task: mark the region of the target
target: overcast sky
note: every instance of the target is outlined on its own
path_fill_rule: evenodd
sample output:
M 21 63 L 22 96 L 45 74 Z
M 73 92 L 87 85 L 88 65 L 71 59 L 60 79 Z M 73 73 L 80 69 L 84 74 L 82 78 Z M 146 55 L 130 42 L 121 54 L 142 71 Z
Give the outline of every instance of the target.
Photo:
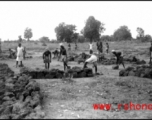
M 84 27 L 86 19 L 90 16 L 94 16 L 98 20 L 105 24 L 106 31 L 102 34 L 107 35 L 112 35 L 114 31 L 123 25 L 127 25 L 131 32 L 133 37 L 136 37 L 137 33 L 136 31 L 137 27 L 141 27 L 145 30 L 145 34 L 149 34 L 152 35 L 152 2 L 148 1 L 138 1 L 134 2 L 128 1 L 100 1 L 32 1 L 11 1 L 0 1 L 0 38 L 3 40 L 11 39 L 13 40 L 17 39 L 20 34 L 24 39 L 24 31 L 26 27 L 32 28 L 33 34 L 33 38 L 34 40 L 38 39 L 43 36 L 47 36 L 51 39 L 56 39 L 56 36 L 54 30 L 59 23 L 64 22 L 67 24 L 76 24 L 78 33 Z

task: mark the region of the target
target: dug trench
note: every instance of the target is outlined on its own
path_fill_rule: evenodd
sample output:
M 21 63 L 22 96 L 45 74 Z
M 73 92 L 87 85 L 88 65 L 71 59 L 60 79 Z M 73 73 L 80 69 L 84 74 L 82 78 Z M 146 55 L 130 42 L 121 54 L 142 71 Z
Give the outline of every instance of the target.
M 119 71 L 123 69 L 123 67 L 120 67 L 119 70 L 112 70 L 112 66 L 103 65 L 99 64 L 98 67 L 98 71 L 103 73 L 103 75 L 93 76 L 95 77 L 75 78 L 71 80 L 54 79 L 30 79 L 39 83 L 43 94 L 44 94 L 43 103 L 43 110 L 45 114 L 44 118 L 52 118 L 57 119 L 62 118 L 66 119 L 73 118 L 102 118 L 104 119 L 111 118 L 115 119 L 120 118 L 145 118 L 152 119 L 151 110 L 129 110 L 127 111 L 122 109 L 120 110 L 117 109 L 117 104 L 122 104 L 131 102 L 137 104 L 147 103 L 145 104 L 151 103 L 152 99 L 152 80 L 147 78 L 142 78 L 133 76 L 121 77 L 119 75 Z M 43 70 L 44 66 L 41 58 L 34 58 L 26 61 L 25 66 L 29 67 L 29 69 L 32 65 L 35 70 L 37 65 Z M 109 111 L 103 110 L 93 110 L 93 103 L 110 103 L 114 109 Z M 60 69 L 63 67 L 61 63 L 55 60 L 53 60 L 51 64 L 51 68 L 55 68 Z M 19 68 L 14 68 L 14 61 L 1 61 L 8 64 L 10 68 L 11 68 L 16 72 L 14 73 L 19 73 Z M 76 63 L 75 62 L 71 62 L 70 65 L 75 67 Z M 82 64 L 77 64 L 77 66 L 82 67 Z M 131 65 L 130 64 L 125 66 L 127 67 Z M 91 66 L 88 65 L 90 69 Z

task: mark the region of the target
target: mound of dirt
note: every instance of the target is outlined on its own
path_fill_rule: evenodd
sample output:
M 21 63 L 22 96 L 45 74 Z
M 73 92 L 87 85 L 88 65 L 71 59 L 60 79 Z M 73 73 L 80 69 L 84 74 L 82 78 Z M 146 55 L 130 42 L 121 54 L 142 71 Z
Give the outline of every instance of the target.
M 72 68 L 73 72 L 73 78 L 78 78 L 89 77 L 93 77 L 93 75 L 94 77 L 93 72 L 91 68 L 87 68 L 83 69 L 79 67 L 74 67 Z
M 139 59 L 134 56 L 130 56 L 128 57 L 124 57 L 123 59 L 125 63 L 131 63 L 139 65 L 140 64 L 146 64 L 146 61 L 142 60 Z M 97 63 L 99 63 L 105 65 L 112 65 L 116 63 L 116 58 L 112 58 L 108 59 L 109 58 L 104 58 Z
M 56 79 L 63 78 L 64 74 L 64 71 L 57 69 L 46 70 L 44 69 L 37 69 L 37 70 L 24 67 L 22 68 L 21 68 L 20 72 L 21 74 L 25 74 L 30 76 L 34 79 Z M 93 72 L 91 68 L 87 68 L 83 69 L 79 67 L 72 67 L 74 68 L 70 68 L 72 69 L 68 71 L 71 72 L 72 72 L 73 76 L 73 78 L 78 78 L 87 77 L 91 77 L 93 76 Z
M 134 76 L 146 78 L 152 78 L 152 67 L 146 65 L 142 65 L 142 66 L 133 67 L 129 67 L 125 69 L 120 71 L 119 74 L 119 76 Z
M 14 73 L 8 68 L 9 67 L 5 64 L 0 64 L 0 68 L 3 68 L 3 74 L 0 72 L 1 73 L 0 76 L 0 119 L 21 119 L 32 118 L 30 119 L 37 118 L 43 118 L 44 116 L 44 114 L 41 109 L 42 99 L 43 101 L 43 95 L 41 92 L 41 90 L 39 84 L 35 81 L 30 79 L 29 76 L 25 75 L 14 75 L 10 77 L 11 76 L 7 76 Z M 8 74 L 4 74 L 5 72 Z
M 124 57 L 124 61 L 126 62 L 138 64 L 146 64 L 146 61 L 142 60 L 139 59 L 134 56 L 130 55 L 131 56 Z

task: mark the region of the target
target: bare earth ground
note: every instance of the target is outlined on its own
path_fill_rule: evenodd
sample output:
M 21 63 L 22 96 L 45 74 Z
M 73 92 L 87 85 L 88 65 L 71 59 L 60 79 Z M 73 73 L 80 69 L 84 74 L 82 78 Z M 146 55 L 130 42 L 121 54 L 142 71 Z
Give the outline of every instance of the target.
M 133 77 L 119 77 L 119 71 L 124 68 L 121 65 L 119 70 L 113 70 L 111 65 L 106 66 L 102 65 L 98 65 L 98 72 L 102 72 L 103 75 L 90 78 L 73 79 L 72 81 L 64 81 L 60 79 L 41 79 L 37 80 L 41 85 L 42 90 L 44 91 L 45 96 L 44 106 L 44 110 L 46 114 L 45 118 L 55 118 L 53 119 L 62 118 L 66 119 L 73 118 L 105 118 L 103 119 L 110 118 L 128 118 L 128 119 L 132 118 L 136 119 L 141 118 L 145 118 L 152 119 L 152 110 L 126 110 L 122 109 L 118 111 L 116 109 L 118 104 L 130 103 L 131 102 L 135 104 L 140 104 L 144 103 L 146 104 L 150 104 L 152 100 L 152 96 L 150 96 L 148 92 L 152 89 L 152 80 L 143 78 Z M 127 41 L 124 45 L 123 41 L 122 43 L 110 43 L 111 48 L 119 48 L 125 51 L 129 51 L 128 54 L 133 54 L 138 56 L 142 59 L 148 60 L 148 51 L 149 43 L 140 43 L 140 44 L 128 42 Z M 42 59 L 42 50 L 38 51 L 38 49 L 32 47 L 28 52 L 29 54 L 33 54 L 34 58 L 25 60 L 24 63 L 25 66 L 35 68 L 45 68 Z M 107 111 L 105 110 L 93 110 L 93 103 L 111 103 L 114 110 Z M 15 67 L 15 60 L 2 60 L 1 63 L 7 63 L 17 74 L 20 69 Z M 51 64 L 51 68 L 57 68 L 63 70 L 63 66 L 61 62 L 60 62 L 55 59 L 54 58 Z M 69 65 L 74 66 L 82 66 L 83 64 L 78 65 L 76 62 L 69 62 Z M 87 47 L 81 47 L 86 45 L 80 43 L 80 47 L 83 48 L 77 52 L 87 49 Z M 93 67 L 90 64 L 89 67 Z M 51 45 L 54 46 L 56 45 Z

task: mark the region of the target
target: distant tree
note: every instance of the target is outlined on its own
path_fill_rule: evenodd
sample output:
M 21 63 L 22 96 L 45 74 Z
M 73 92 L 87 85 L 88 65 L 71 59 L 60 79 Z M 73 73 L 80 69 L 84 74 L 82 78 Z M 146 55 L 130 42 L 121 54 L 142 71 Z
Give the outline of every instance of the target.
M 104 26 L 104 24 L 97 20 L 92 16 L 90 16 L 87 20 L 85 26 L 82 30 L 81 32 L 84 36 L 84 37 L 89 39 L 90 42 L 92 42 L 96 39 L 99 39 L 101 34 L 105 29 L 103 26 Z
M 59 24 L 55 29 L 56 36 L 58 41 L 61 41 L 59 42 L 63 41 L 64 37 L 65 39 L 65 23 L 63 22 Z
M 55 29 L 55 33 L 56 33 L 57 40 L 61 42 L 62 41 L 64 41 L 68 43 L 74 42 L 72 41 L 73 39 L 73 37 L 76 30 L 76 26 L 74 25 L 67 25 L 63 22 L 64 23 L 60 23 Z
M 120 28 L 119 28 L 115 31 L 113 35 L 114 39 L 119 41 L 120 40 L 131 40 L 132 39 L 132 35 L 130 31 L 127 26 L 120 26 Z
M 45 42 L 50 42 L 50 39 L 47 37 L 44 36 L 40 38 L 39 41 L 43 43 L 43 42 L 47 43 Z
M 73 42 L 72 39 L 73 41 L 73 37 L 76 30 L 76 26 L 74 25 L 66 25 L 65 28 L 65 42 L 69 43 Z
M 113 41 L 113 36 L 106 35 L 102 35 L 100 38 L 101 41 Z
M 79 34 L 78 37 L 78 42 L 82 43 L 86 41 L 84 40 L 86 40 L 84 36 Z
M 152 41 L 152 37 L 151 36 L 147 34 L 148 35 L 145 35 L 143 40 L 141 41 L 145 42 L 148 41 Z
M 142 28 L 138 27 L 137 26 L 137 30 L 138 36 L 137 34 L 137 39 L 142 39 L 144 36 L 144 30 Z
M 30 28 L 26 28 L 24 32 L 24 38 L 28 40 L 29 42 L 30 38 L 34 37 L 33 36 L 32 29 Z
M 73 33 L 72 39 L 74 40 L 71 40 L 75 43 L 79 42 L 78 41 L 78 39 L 79 33 L 75 33 L 77 32 Z

